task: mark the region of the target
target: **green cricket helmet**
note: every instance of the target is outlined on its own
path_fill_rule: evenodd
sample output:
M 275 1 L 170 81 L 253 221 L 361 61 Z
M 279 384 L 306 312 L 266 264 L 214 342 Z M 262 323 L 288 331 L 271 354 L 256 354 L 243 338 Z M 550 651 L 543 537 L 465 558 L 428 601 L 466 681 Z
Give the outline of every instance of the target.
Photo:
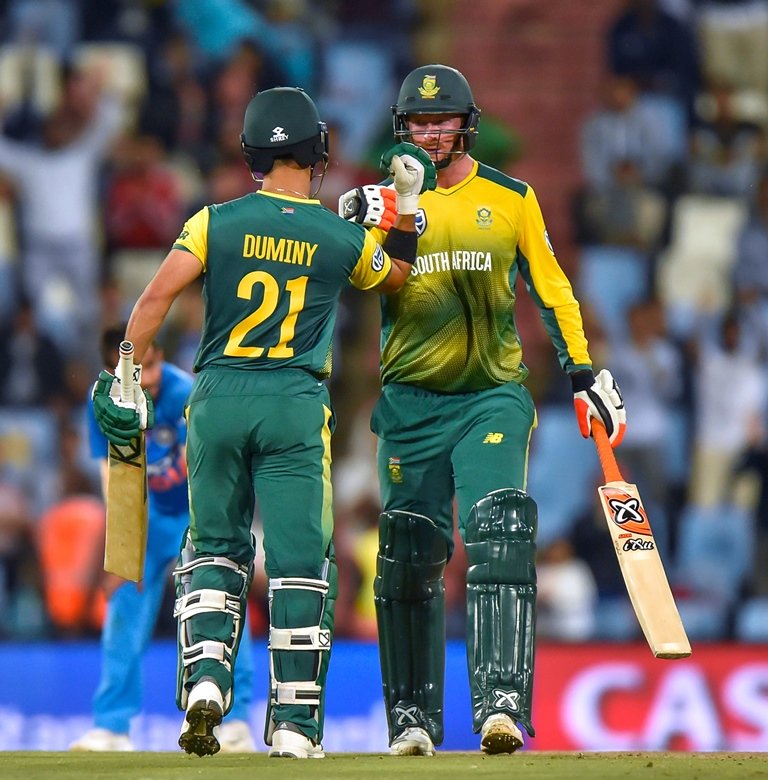
M 476 105 L 469 85 L 462 73 L 451 67 L 439 64 L 433 64 L 415 68 L 405 78 L 401 86 L 396 104 L 392 106 L 394 135 L 397 141 L 413 141 L 407 126 L 407 116 L 415 114 L 442 114 L 461 115 L 465 117 L 465 121 L 457 133 L 461 138 L 459 153 L 467 153 L 474 145 L 478 131 L 478 125 L 481 111 Z
M 321 121 L 315 103 L 301 88 L 278 87 L 259 92 L 249 103 L 245 112 L 241 144 L 244 157 L 251 171 L 263 174 L 270 172 L 276 159 L 293 159 L 302 167 L 312 167 L 320 161 L 328 162 L 328 136 L 326 124 Z

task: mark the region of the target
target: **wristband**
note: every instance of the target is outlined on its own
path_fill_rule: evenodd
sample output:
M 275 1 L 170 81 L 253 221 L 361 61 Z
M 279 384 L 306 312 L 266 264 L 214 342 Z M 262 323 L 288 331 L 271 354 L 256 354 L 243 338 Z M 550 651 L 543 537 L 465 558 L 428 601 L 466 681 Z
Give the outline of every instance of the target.
M 405 231 L 393 227 L 389 231 L 382 245 L 387 254 L 410 264 L 415 263 L 418 241 L 416 231 Z
M 581 370 L 570 374 L 573 393 L 589 390 L 594 383 L 595 379 L 593 372 L 590 370 Z
M 408 215 L 416 214 L 419 206 L 419 193 L 404 195 L 398 193 L 396 197 L 397 214 Z

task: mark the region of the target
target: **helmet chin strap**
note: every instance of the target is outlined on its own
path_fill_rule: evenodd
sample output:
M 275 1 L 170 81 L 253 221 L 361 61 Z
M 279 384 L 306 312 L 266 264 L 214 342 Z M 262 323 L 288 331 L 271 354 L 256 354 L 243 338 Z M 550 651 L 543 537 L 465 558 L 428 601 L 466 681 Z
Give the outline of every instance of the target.
M 447 152 L 442 153 L 442 158 L 438 161 L 433 161 L 437 170 L 443 170 L 468 153 L 464 147 L 465 143 L 464 138 L 464 133 L 456 131 L 453 148 Z M 410 142 L 415 143 L 414 136 L 420 134 L 411 132 L 405 140 L 410 140 Z
M 315 188 L 310 187 L 309 199 L 315 199 L 321 188 L 327 171 L 328 161 L 322 160 L 322 170 L 318 173 L 315 172 L 316 166 L 321 163 L 316 163 L 311 166 L 310 173 L 310 183 L 317 183 Z M 263 173 L 251 171 L 251 178 L 258 184 L 263 186 L 264 178 Z
M 467 154 L 467 152 L 461 150 L 457 150 L 446 153 L 442 159 L 434 163 L 436 170 L 443 170 L 450 166 L 454 162 Z
M 460 159 L 468 153 L 463 147 L 464 145 L 464 135 L 458 134 L 454 143 L 454 148 L 444 154 L 444 155 L 440 161 L 434 163 L 436 170 L 442 170 L 448 167 L 454 162 Z
M 323 160 L 318 163 L 313 164 L 311 167 L 311 176 L 310 180 L 313 185 L 316 179 L 317 181 L 317 185 L 313 190 L 311 186 L 309 198 L 313 199 L 317 197 L 322 186 L 327 170 L 328 164 L 328 160 Z M 322 171 L 316 174 L 315 171 L 316 166 L 322 162 Z

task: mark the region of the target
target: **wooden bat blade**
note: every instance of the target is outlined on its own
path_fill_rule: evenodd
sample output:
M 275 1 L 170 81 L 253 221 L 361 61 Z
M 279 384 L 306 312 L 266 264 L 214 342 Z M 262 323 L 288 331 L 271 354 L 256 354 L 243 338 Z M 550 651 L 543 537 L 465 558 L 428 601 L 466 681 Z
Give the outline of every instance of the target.
M 107 495 L 106 530 L 104 569 L 132 581 L 139 582 L 143 577 L 148 526 L 146 456 L 144 436 L 140 435 L 125 447 L 109 444 Z
M 599 494 L 608 524 L 619 564 L 633 608 L 648 643 L 656 658 L 677 659 L 691 655 L 691 647 L 674 600 L 652 530 L 638 491 L 635 485 L 621 481 L 612 481 L 598 488 Z

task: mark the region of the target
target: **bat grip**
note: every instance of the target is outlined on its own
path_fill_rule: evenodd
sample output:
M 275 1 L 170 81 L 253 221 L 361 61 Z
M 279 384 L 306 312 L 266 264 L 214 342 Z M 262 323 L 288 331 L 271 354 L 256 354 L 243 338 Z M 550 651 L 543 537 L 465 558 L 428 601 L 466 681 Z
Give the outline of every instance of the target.
M 593 418 L 591 422 L 592 435 L 594 439 L 606 483 L 617 481 L 623 482 L 624 480 L 619 468 L 604 425 L 602 422 Z
M 116 373 L 117 377 L 120 381 L 120 398 L 123 403 L 132 403 L 134 399 L 133 386 L 133 365 L 134 345 L 129 341 L 122 341 L 119 347 L 119 358 Z

